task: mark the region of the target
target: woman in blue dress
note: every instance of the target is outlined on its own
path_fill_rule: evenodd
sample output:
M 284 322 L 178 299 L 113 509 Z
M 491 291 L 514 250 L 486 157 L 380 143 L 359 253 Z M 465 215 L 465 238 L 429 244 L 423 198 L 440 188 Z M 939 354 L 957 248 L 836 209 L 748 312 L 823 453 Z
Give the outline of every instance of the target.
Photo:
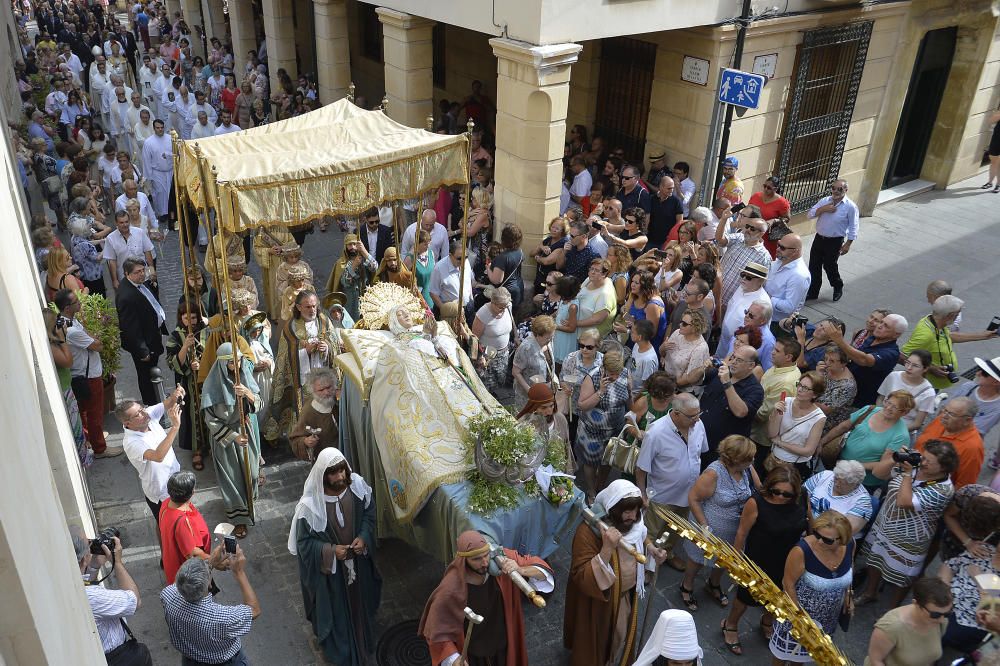
M 833 634 L 838 625 L 838 620 L 846 602 L 850 613 L 853 609 L 847 595 L 852 583 L 853 538 L 851 525 L 844 515 L 829 509 L 814 520 L 812 534 L 803 538 L 790 552 L 786 561 L 784 580 L 784 592 L 804 610 L 826 634 Z M 769 645 L 775 666 L 790 663 L 806 663 L 812 661 L 811 655 L 791 636 L 791 624 L 786 621 L 776 622 Z
M 629 284 L 629 291 L 627 300 L 624 308 L 627 312 L 628 329 L 636 321 L 646 319 L 652 321 L 656 325 L 655 333 L 651 341 L 654 349 L 659 349 L 663 342 L 667 328 L 667 316 L 665 306 L 655 286 L 654 274 L 649 271 L 642 270 L 633 275 Z M 615 329 L 621 333 L 625 330 L 619 327 L 623 325 L 616 322 Z M 629 345 L 635 344 L 630 339 Z

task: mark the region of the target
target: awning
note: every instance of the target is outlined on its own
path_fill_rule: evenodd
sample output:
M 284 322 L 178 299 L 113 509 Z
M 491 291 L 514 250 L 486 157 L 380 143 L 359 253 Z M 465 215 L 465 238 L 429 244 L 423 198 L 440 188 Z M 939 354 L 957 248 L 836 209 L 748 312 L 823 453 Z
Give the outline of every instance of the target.
M 195 141 L 181 141 L 177 179 L 199 211 L 204 209 L 203 187 L 195 147 L 200 148 L 207 175 L 214 169 L 221 196 L 218 218 L 226 231 L 235 232 L 266 225 L 294 226 L 324 215 L 355 214 L 387 201 L 412 198 L 437 187 L 468 183 L 468 138 L 464 135 L 440 135 L 402 125 L 379 111 L 366 111 L 344 99 L 306 114 L 257 128 Z

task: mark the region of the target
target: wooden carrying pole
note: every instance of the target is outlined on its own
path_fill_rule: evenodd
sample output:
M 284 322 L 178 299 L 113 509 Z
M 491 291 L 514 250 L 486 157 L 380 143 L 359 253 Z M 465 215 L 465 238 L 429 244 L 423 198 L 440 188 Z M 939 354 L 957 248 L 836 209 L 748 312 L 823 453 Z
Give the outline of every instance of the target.
M 182 275 L 182 283 L 185 311 L 190 313 L 191 295 L 187 277 L 187 272 L 190 258 L 186 254 L 191 248 L 186 214 L 187 210 L 182 193 L 179 171 L 180 140 L 176 131 L 172 129 L 171 134 L 174 176 L 175 203 L 178 213 L 178 230 Z M 194 380 L 191 386 L 191 395 L 193 414 L 200 415 L 200 391 L 197 379 L 197 374 L 192 370 Z M 192 450 L 195 454 L 200 453 L 196 448 L 199 438 L 193 433 L 199 428 L 192 417 Z M 187 335 L 193 335 L 193 325 L 189 323 L 187 327 Z M 188 364 L 190 365 L 195 350 L 191 349 L 189 353 Z M 194 299 L 200 299 L 200 294 L 195 294 Z M 199 305 L 198 312 L 199 319 L 201 310 Z
M 464 329 L 465 320 L 464 309 L 464 289 L 468 246 L 469 210 L 471 194 L 471 176 L 466 184 L 464 203 L 464 212 L 461 227 L 461 236 L 462 240 L 460 274 L 458 304 L 458 313 L 456 321 L 455 334 L 459 336 Z M 471 138 L 474 127 L 474 121 L 470 118 L 467 123 L 468 153 L 468 169 L 471 174 L 471 159 L 472 153 Z
M 218 228 L 217 239 L 225 252 L 226 245 L 225 228 L 220 219 L 221 196 L 219 192 L 216 167 L 212 166 L 210 182 L 200 146 L 196 143 L 194 148 L 201 178 L 205 214 L 207 220 L 210 206 L 215 212 L 216 223 Z M 240 348 L 233 315 L 227 257 L 223 257 L 221 282 L 224 290 L 224 302 L 226 306 L 223 310 L 224 324 L 229 329 L 235 367 L 234 380 L 234 390 L 240 386 L 241 370 Z M 255 522 L 253 499 L 253 489 L 249 464 L 249 445 L 243 445 L 243 467 L 248 511 L 251 522 Z M 235 400 L 239 416 L 239 431 L 241 436 L 248 437 L 246 422 L 242 399 L 236 394 Z M 209 182 L 217 195 L 213 202 L 209 195 Z M 222 300 L 223 294 L 217 295 Z M 218 271 L 218 259 L 216 265 Z

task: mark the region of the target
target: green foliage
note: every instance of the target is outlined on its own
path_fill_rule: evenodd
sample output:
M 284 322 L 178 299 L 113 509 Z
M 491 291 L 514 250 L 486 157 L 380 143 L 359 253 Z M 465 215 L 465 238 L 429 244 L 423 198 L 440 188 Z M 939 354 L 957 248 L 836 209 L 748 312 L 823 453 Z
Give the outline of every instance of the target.
M 484 451 L 492 460 L 501 465 L 509 466 L 519 464 L 523 458 L 536 450 L 536 431 L 530 425 L 520 423 L 506 411 L 493 414 L 483 412 L 468 420 L 466 442 L 470 449 L 474 449 L 478 441 L 482 441 Z
M 75 317 L 84 327 L 92 337 L 101 342 L 103 346 L 100 356 L 103 367 L 103 377 L 107 379 L 121 368 L 120 356 L 121 350 L 120 333 L 117 312 L 112 302 L 100 294 L 86 294 L 78 293 L 81 303 L 81 310 Z
M 472 485 L 468 505 L 470 510 L 481 515 L 491 515 L 497 511 L 516 508 L 519 502 L 519 489 L 502 482 L 490 482 L 475 470 L 469 473 L 468 479 Z

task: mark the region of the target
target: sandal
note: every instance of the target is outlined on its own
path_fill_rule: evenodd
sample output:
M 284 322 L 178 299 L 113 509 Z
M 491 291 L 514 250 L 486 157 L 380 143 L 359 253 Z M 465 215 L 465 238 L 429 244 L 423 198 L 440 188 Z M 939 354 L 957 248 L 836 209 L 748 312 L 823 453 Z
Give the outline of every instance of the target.
M 204 470 L 204 465 L 202 456 L 199 452 L 192 455 L 192 468 L 197 471 L 201 471 Z
M 774 631 L 773 628 L 773 622 L 765 622 L 763 617 L 762 617 L 759 625 L 762 633 L 766 641 L 770 641 Z
M 698 609 L 698 605 L 693 593 L 693 590 L 687 588 L 686 589 L 682 583 L 679 587 L 680 595 L 682 603 L 683 603 L 689 612 L 696 612 Z
M 738 628 L 734 629 L 727 626 L 725 617 L 720 625 L 723 635 L 723 642 L 727 649 L 733 654 L 738 656 L 742 656 L 742 646 L 738 638 Z M 726 636 L 727 632 L 732 634 L 736 634 L 738 640 L 731 642 L 729 641 Z
M 248 532 L 246 525 L 238 525 L 233 529 L 232 535 L 239 539 L 242 539 L 246 537 Z
M 708 581 L 705 588 L 708 593 L 723 609 L 729 605 L 729 599 L 727 594 L 722 590 L 721 585 L 715 585 Z
M 996 185 L 992 190 L 992 193 L 1000 193 L 1000 185 Z
M 990 189 L 994 186 L 993 185 L 992 181 L 989 181 L 980 187 L 980 189 L 986 190 Z

